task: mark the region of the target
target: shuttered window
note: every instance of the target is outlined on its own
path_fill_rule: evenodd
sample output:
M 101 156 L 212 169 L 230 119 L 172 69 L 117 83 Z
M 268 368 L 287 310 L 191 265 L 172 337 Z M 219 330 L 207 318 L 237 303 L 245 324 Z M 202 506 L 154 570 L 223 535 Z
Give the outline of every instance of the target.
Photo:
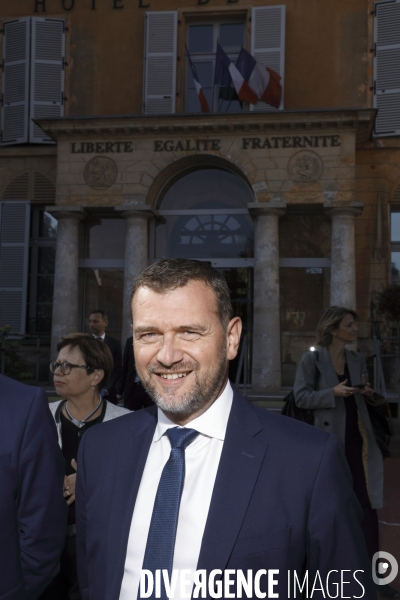
M 374 36 L 374 107 L 378 109 L 378 113 L 375 125 L 375 136 L 384 137 L 400 135 L 400 0 L 391 0 L 393 1 L 375 3 Z
M 251 54 L 260 64 L 273 70 L 281 76 L 282 94 L 281 104 L 279 110 L 284 109 L 284 78 L 285 44 L 285 5 L 276 5 L 278 6 L 256 7 L 252 8 L 251 35 Z M 258 102 L 257 105 L 251 105 L 251 109 L 257 112 L 277 110 L 262 102 Z
M 30 106 L 30 112 L 31 118 L 30 122 L 29 141 L 36 143 L 53 143 L 34 122 L 32 119 L 39 119 L 51 117 L 61 117 L 64 113 L 64 89 L 65 25 L 64 20 L 37 18 L 33 18 L 32 23 Z
M 27 143 L 53 143 L 32 120 L 50 117 L 59 117 L 64 115 L 64 81 L 65 45 L 65 21 L 61 19 L 50 19 L 34 17 L 4 22 L 3 49 L 4 68 L 2 83 L 3 104 L 1 117 L 1 145 Z
M 177 11 L 146 12 L 145 31 L 144 66 L 144 84 L 143 113 L 148 114 L 168 114 L 175 113 L 177 43 Z
M 28 139 L 29 91 L 29 67 L 30 45 L 30 18 L 23 18 L 4 23 L 3 40 L 3 61 L 4 69 L 2 79 L 2 101 L 1 120 L 2 128 L 1 132 L 2 144 L 15 144 L 26 143 Z
M 9 325 L 13 334 L 25 334 L 27 289 L 30 211 L 30 204 L 26 201 L 2 201 L 0 205 L 0 326 Z

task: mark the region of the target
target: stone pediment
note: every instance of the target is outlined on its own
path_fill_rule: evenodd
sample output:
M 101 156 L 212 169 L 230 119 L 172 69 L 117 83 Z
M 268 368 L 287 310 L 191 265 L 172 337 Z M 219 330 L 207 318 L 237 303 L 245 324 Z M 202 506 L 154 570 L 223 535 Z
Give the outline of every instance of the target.
M 326 130 L 352 130 L 356 132 L 356 142 L 357 148 L 370 139 L 377 111 L 373 109 L 334 109 L 330 110 L 278 111 L 263 113 L 248 112 L 244 113 L 184 114 L 162 115 L 127 115 L 87 117 L 68 117 L 35 121 L 47 135 L 57 140 L 67 137 L 77 138 L 91 136 L 98 138 L 167 135 L 217 135 L 238 133 L 242 134 L 271 133 L 278 134 L 285 131 L 296 132 L 322 132 Z

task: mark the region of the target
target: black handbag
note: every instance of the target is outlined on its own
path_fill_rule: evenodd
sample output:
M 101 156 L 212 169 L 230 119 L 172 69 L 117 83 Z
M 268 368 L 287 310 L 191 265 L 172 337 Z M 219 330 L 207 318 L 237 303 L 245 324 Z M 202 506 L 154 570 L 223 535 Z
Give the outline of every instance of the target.
M 364 396 L 370 419 L 375 439 L 384 459 L 390 456 L 389 445 L 392 433 L 391 420 L 391 413 L 390 408 L 385 398 L 376 393 L 371 398 Z
M 312 409 L 304 409 L 296 405 L 295 400 L 294 392 L 292 390 L 284 399 L 284 405 L 281 411 L 282 415 L 296 419 L 310 425 L 314 425 L 314 417 Z
M 284 405 L 281 411 L 282 415 L 298 420 L 310 425 L 314 425 L 314 414 L 312 409 L 305 409 L 297 406 L 295 402 L 295 398 L 293 390 L 284 398 Z M 319 360 L 319 355 L 318 351 L 314 351 L 315 360 Z

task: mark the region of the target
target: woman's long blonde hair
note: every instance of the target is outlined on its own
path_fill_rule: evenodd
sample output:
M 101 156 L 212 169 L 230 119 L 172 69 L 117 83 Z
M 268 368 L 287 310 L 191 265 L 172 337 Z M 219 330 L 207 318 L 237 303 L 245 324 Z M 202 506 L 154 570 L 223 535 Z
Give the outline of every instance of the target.
M 356 312 L 349 308 L 336 306 L 331 306 L 323 312 L 317 325 L 316 338 L 316 346 L 321 347 L 326 347 L 330 345 L 332 341 L 332 336 L 331 331 L 338 328 L 345 315 L 351 314 L 357 322 L 358 316 Z

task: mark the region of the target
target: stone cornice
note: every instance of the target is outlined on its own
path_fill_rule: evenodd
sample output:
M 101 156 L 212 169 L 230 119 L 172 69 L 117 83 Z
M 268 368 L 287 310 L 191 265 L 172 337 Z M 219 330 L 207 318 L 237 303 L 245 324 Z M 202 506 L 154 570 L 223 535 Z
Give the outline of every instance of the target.
M 81 220 L 85 218 L 86 216 L 85 210 L 78 206 L 65 205 L 63 206 L 56 206 L 50 205 L 52 206 L 46 206 L 45 210 L 51 214 L 58 220 L 61 219 L 70 219 Z
M 120 213 L 123 217 L 127 218 L 132 217 L 136 217 L 148 219 L 158 216 L 158 212 L 152 207 L 148 205 L 132 204 L 127 204 L 114 207 L 114 210 Z
M 278 135 L 282 132 L 299 133 L 306 135 L 321 134 L 325 131 L 356 131 L 358 147 L 370 139 L 377 111 L 373 109 L 333 109 L 331 110 L 299 111 L 286 111 L 263 113 L 246 112 L 237 114 L 215 113 L 204 115 L 181 114 L 154 116 L 150 115 L 101 116 L 95 117 L 67 117 L 55 119 L 43 119 L 35 121 L 47 135 L 56 140 L 65 139 L 119 137 L 174 136 L 205 135 L 209 136 L 232 135 Z
M 282 202 L 258 202 L 248 203 L 247 206 L 249 213 L 252 217 L 254 219 L 260 216 L 265 216 L 263 215 L 272 216 L 277 216 L 279 217 L 284 215 L 286 211 L 286 202 L 280 201 Z

